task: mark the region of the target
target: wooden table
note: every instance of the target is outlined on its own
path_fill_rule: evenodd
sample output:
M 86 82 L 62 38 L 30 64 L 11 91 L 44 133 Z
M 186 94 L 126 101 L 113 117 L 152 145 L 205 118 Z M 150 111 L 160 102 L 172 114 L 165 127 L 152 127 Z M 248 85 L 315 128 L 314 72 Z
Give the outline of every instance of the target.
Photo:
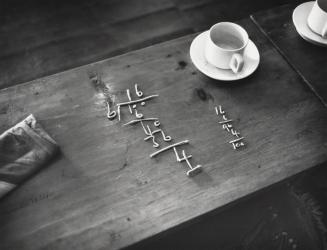
M 31 113 L 34 113 L 43 126 L 61 146 L 62 156 L 0 202 L 0 249 L 120 249 L 197 217 L 327 160 L 325 130 L 327 123 L 326 109 L 303 80 L 283 58 L 250 19 L 241 22 L 259 48 L 261 59 L 259 68 L 252 76 L 236 83 L 225 83 L 210 80 L 199 73 L 189 59 L 189 46 L 195 34 L 89 65 L 2 90 L 0 94 L 0 126 L 1 132 Z M 186 176 L 187 167 L 182 163 L 177 163 L 173 152 L 168 152 L 153 159 L 148 156 L 156 150 L 149 141 L 144 141 L 144 133 L 139 125 L 131 126 L 121 126 L 132 119 L 126 108 L 122 109 L 122 120 L 107 120 L 106 115 L 106 101 L 123 102 L 127 100 L 126 88 L 133 89 L 136 82 L 145 95 L 160 94 L 148 103 L 141 111 L 148 117 L 156 116 L 160 118 L 161 126 L 177 142 L 188 139 L 191 143 L 182 147 L 193 156 L 192 163 L 203 165 L 203 172 L 192 178 Z M 222 129 L 214 108 L 221 104 L 236 127 L 246 137 L 246 148 L 234 151 L 229 143 L 232 136 Z M 96 74 L 101 81 L 95 81 Z
M 296 5 L 286 5 L 258 13 L 252 16 L 253 20 L 271 41 L 290 64 L 298 73 L 302 78 L 327 107 L 327 83 L 326 85 L 327 73 L 326 69 L 327 63 L 327 49 L 324 47 L 314 45 L 306 41 L 298 34 L 292 21 L 292 14 Z
M 27 3 L 13 0 L 1 0 L 0 5 L 0 14 L 1 18 L 0 27 L 0 66 L 1 70 L 0 79 L 0 88 L 8 87 L 69 69 L 101 60 L 137 49 L 199 31 L 205 29 L 214 23 L 225 20 L 233 21 L 246 17 L 251 13 L 285 3 L 296 2 L 300 0 L 279 0 L 271 1 L 249 0 L 154 0 L 140 0 L 136 1 L 128 0 L 99 0 L 90 2 L 89 0 L 79 0 L 77 5 L 75 0 L 55 1 L 51 2 L 47 1 L 31 0 Z

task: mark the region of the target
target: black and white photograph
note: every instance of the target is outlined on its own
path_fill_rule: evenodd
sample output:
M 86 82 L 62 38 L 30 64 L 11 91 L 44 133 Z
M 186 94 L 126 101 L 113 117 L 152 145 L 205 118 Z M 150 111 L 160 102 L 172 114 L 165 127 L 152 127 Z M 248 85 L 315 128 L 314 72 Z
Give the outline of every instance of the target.
M 0 250 L 327 250 L 327 0 L 304 1 L 295 0 L 26 0 L 0 0 Z

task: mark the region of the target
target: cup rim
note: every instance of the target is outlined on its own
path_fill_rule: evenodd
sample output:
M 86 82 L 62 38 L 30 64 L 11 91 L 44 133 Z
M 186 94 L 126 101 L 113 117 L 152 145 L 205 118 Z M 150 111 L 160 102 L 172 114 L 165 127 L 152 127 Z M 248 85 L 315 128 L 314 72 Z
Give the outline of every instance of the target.
M 225 51 L 231 51 L 229 52 L 238 51 L 244 49 L 247 45 L 249 41 L 249 36 L 246 30 L 241 26 L 235 23 L 231 22 L 220 22 L 211 26 L 211 28 L 209 30 L 209 38 L 212 43 L 218 48 Z M 223 48 L 218 45 L 212 41 L 211 37 L 211 33 L 214 28 L 218 26 L 225 25 L 230 25 L 236 27 L 241 30 L 244 35 L 245 33 L 245 43 L 244 41 L 243 46 L 235 49 L 229 49 Z

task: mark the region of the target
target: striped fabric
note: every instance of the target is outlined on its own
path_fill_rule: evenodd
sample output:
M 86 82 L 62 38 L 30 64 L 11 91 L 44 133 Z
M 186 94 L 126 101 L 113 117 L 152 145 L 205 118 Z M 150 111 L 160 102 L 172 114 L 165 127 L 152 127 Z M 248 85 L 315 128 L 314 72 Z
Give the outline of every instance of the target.
M 12 190 L 27 178 L 37 171 L 57 153 L 59 149 L 57 144 L 44 130 L 38 123 L 33 115 L 29 115 L 28 117 L 13 127 L 9 129 L 0 135 L 0 198 L 2 197 Z

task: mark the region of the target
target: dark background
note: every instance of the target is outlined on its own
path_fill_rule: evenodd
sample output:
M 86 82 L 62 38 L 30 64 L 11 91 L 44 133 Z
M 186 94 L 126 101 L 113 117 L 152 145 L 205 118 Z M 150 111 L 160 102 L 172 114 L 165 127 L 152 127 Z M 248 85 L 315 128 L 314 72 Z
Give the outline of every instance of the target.
M 33 0 L 28 1 L 10 0 L 0 0 L 0 88 L 11 86 L 82 65 L 192 33 L 207 29 L 213 24 L 220 21 L 233 21 L 247 17 L 255 12 L 284 4 L 296 5 L 300 1 L 290 0 L 265 1 L 261 0 L 109 0 L 79 1 L 75 0 L 57 1 Z M 307 171 L 211 213 L 196 219 L 162 234 L 142 242 L 127 249 L 233 249 L 237 250 L 292 249 L 302 249 L 306 250 L 327 249 L 326 230 L 326 218 L 323 213 L 327 210 L 327 172 L 325 164 Z

